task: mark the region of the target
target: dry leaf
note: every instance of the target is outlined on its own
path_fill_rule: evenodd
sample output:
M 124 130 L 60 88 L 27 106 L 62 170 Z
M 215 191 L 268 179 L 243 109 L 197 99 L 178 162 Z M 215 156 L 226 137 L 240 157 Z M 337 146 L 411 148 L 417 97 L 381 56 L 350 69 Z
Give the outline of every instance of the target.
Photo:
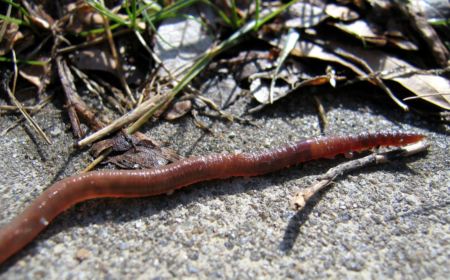
M 419 74 L 414 74 L 402 76 L 399 77 L 398 74 L 383 75 L 381 79 L 389 79 L 397 82 L 414 93 L 419 96 L 421 95 L 439 93 L 450 93 L 450 81 L 443 77 L 431 75 Z M 413 70 L 419 70 L 419 69 L 401 59 L 386 54 L 378 50 L 372 49 L 365 49 L 360 47 L 339 45 L 339 47 L 351 53 L 357 57 L 365 61 L 370 68 L 375 72 L 382 72 L 396 71 L 401 73 L 402 68 Z M 450 96 L 435 96 L 422 98 L 438 106 L 447 110 L 450 110 Z
M 157 143 L 142 134 L 138 132 L 132 135 L 126 135 L 121 133 L 113 138 L 104 140 L 96 143 L 92 146 L 91 150 L 96 158 L 103 151 L 109 148 L 116 152 L 125 152 L 124 154 L 108 158 L 108 159 L 105 163 L 111 162 L 122 168 L 131 169 L 135 169 L 154 168 L 166 165 L 170 162 L 175 162 L 184 158 L 174 151 L 164 147 L 162 147 Z
M 450 57 L 450 54 L 442 42 L 439 37 L 427 21 L 426 17 L 422 13 L 422 8 L 417 0 L 410 1 L 398 1 L 394 2 L 409 19 L 410 20 L 410 24 L 421 38 L 425 40 L 434 57 L 437 64 L 444 68 L 448 65 L 448 61 Z
M 108 160 L 102 163 L 112 163 L 122 168 L 127 169 L 150 169 L 159 167 L 167 165 L 167 164 L 176 161 L 171 161 L 167 159 L 172 154 L 176 154 L 175 152 L 169 149 L 165 148 L 151 148 L 143 146 L 138 146 L 129 150 L 123 154 L 108 158 Z
M 365 20 L 358 20 L 348 24 L 342 23 L 329 23 L 332 25 L 347 33 L 352 35 L 365 41 L 381 46 L 385 45 L 387 41 L 386 38 L 378 33 L 374 32 L 373 28 L 371 28 Z
M 15 42 L 23 37 L 22 33 L 19 30 L 19 25 L 15 23 L 11 22 L 4 22 L 4 24 L 8 24 L 7 25 L 3 39 L 0 43 L 0 56 L 4 56 L 7 53 L 12 49 Z
M 95 10 L 87 4 L 83 3 L 84 4 L 77 5 L 76 9 L 71 12 L 67 26 L 65 28 L 66 32 L 76 32 L 78 33 L 84 31 L 92 30 L 103 26 L 103 20 L 101 15 Z
M 325 11 L 328 15 L 332 17 L 340 20 L 345 21 L 355 20 L 359 18 L 359 14 L 356 12 L 345 6 L 341 6 L 331 3 L 326 5 Z
M 42 86 L 42 79 L 47 72 L 50 66 L 49 62 L 50 62 L 51 58 L 48 56 L 42 56 L 35 60 L 41 62 L 45 62 L 45 65 L 24 65 L 26 66 L 20 68 L 19 73 L 20 75 L 31 83 L 35 85 L 39 88 Z
M 171 17 L 164 20 L 158 28 L 158 32 L 163 38 L 156 36 L 156 40 L 154 48 L 155 53 L 169 71 L 173 72 L 175 76 L 179 74 L 178 79 L 182 78 L 182 72 L 191 68 L 195 62 L 193 59 L 202 54 L 209 48 L 213 42 L 209 34 L 205 32 L 203 26 L 198 22 L 192 19 L 188 19 L 179 17 Z M 192 5 L 178 12 L 188 14 L 200 19 L 199 10 L 196 5 Z M 214 23 L 214 16 L 211 6 L 200 5 L 202 12 L 210 22 Z M 159 71 L 160 76 L 168 75 L 162 67 Z M 171 45 L 167 44 L 166 42 L 170 43 Z
M 38 5 L 31 1 L 29 1 L 23 0 L 22 3 L 25 8 L 29 14 L 30 19 L 32 20 L 35 25 L 43 29 L 50 30 L 54 22 L 54 19 L 48 14 L 44 11 L 44 6 L 42 5 Z M 46 4 L 48 3 L 43 3 Z
M 241 88 L 238 86 L 235 80 L 230 74 L 224 77 L 216 76 L 205 83 L 201 87 L 200 91 L 202 95 L 211 100 L 222 109 L 226 108 L 236 100 L 238 96 L 240 96 L 242 92 Z
M 90 70 L 105 71 L 117 76 L 116 69 L 116 61 L 110 52 L 109 46 L 103 44 L 101 48 L 92 48 L 88 50 L 82 50 L 74 54 L 69 56 L 72 63 L 78 68 L 82 70 Z
M 282 12 L 279 17 L 277 21 L 281 21 L 284 27 L 301 28 L 308 28 L 314 26 L 318 24 L 328 17 L 324 9 L 325 5 L 319 2 L 318 4 L 322 4 L 321 6 L 317 6 L 311 3 L 307 2 L 298 2 L 293 4 L 287 9 Z
M 191 100 L 185 100 L 181 101 L 178 101 L 173 104 L 171 104 L 165 112 L 164 114 L 164 118 L 168 120 L 173 120 L 177 118 L 179 118 L 183 116 L 190 111 L 192 107 L 192 103 Z

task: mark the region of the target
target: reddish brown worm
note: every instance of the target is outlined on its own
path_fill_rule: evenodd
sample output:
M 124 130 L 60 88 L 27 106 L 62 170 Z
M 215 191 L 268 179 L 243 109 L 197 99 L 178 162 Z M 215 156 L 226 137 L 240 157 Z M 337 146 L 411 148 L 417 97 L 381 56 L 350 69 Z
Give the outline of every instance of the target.
M 174 190 L 200 181 L 237 176 L 248 177 L 267 173 L 302 162 L 324 157 L 333 157 L 337 154 L 382 146 L 401 146 L 417 142 L 427 137 L 421 134 L 412 132 L 393 131 L 389 132 L 364 133 L 333 136 L 324 136 L 303 140 L 283 147 L 262 152 L 234 154 L 218 154 L 185 159 L 166 166 L 149 170 L 129 171 L 124 170 L 91 172 L 73 176 L 58 182 L 47 189 L 18 216 L 0 230 L 0 264 L 27 244 L 40 232 L 61 212 L 77 202 L 92 198 L 107 197 L 135 197 L 156 195 L 166 193 L 171 194 Z

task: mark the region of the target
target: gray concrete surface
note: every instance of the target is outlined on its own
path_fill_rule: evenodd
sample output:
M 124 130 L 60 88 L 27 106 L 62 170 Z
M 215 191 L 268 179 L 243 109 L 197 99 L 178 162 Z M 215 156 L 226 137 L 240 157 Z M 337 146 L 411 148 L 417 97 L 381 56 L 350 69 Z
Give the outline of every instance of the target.
M 366 93 L 346 90 L 325 95 L 323 100 L 329 122 L 324 132 L 328 134 L 394 129 L 412 130 L 428 134 L 433 145 L 429 151 L 388 164 L 370 167 L 339 178 L 336 184 L 319 193 L 301 213 L 289 210 L 289 203 L 296 191 L 314 181 L 315 176 L 346 160 L 342 155 L 334 160 L 316 160 L 250 179 L 232 178 L 198 183 L 177 191 L 172 195 L 132 199 L 114 198 L 90 200 L 76 204 L 61 214 L 32 242 L 0 266 L 0 279 L 197 279 L 281 279 L 285 278 L 378 279 L 388 278 L 403 279 L 448 279 L 450 271 L 450 217 L 449 126 L 431 123 L 416 115 L 402 112 L 383 96 L 374 94 L 370 88 Z M 47 146 L 27 124 L 19 126 L 0 139 L 0 227 L 4 225 L 22 211 L 27 204 L 53 183 L 83 169 L 91 160 L 88 149 L 78 150 L 71 146 L 75 141 L 65 127 L 68 122 L 66 114 L 43 112 L 34 117 L 55 144 Z M 190 156 L 237 151 L 259 151 L 320 134 L 320 128 L 314 102 L 305 94 L 300 93 L 286 98 L 255 115 L 255 120 L 262 128 L 200 117 L 216 133 L 216 137 L 204 132 L 193 124 L 191 116 L 172 122 L 163 121 L 147 124 L 141 131 L 156 140 L 170 142 L 181 155 Z M 0 120 L 0 129 L 7 127 L 16 117 L 3 115 Z M 230 110 L 237 110 L 250 101 L 244 99 Z M 62 109 L 61 102 L 55 101 L 52 108 Z M 107 164 L 104 169 L 115 168 Z

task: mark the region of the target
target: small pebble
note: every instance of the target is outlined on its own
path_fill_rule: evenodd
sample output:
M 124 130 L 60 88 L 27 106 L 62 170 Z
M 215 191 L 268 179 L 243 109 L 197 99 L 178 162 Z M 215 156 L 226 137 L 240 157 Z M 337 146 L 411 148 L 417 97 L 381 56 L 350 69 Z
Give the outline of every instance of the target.
M 91 257 L 91 252 L 85 249 L 81 249 L 77 252 L 76 256 L 77 260 L 82 261 L 87 259 Z

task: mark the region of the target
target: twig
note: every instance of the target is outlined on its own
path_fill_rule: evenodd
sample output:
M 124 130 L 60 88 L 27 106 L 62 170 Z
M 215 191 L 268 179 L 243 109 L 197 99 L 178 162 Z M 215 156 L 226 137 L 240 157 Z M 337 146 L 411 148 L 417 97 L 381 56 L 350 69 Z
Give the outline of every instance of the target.
M 31 111 L 33 110 L 42 111 L 55 112 L 59 113 L 64 111 L 63 110 L 47 109 L 41 109 L 37 107 L 26 107 L 22 106 L 22 109 L 25 110 Z M 0 110 L 15 111 L 19 109 L 19 107 L 15 106 L 4 105 L 0 105 Z
M 84 133 L 81 128 L 81 124 L 77 115 L 76 110 L 71 101 L 70 95 L 72 91 L 75 91 L 74 87 L 73 76 L 69 72 L 69 70 L 64 60 L 62 60 L 62 56 L 58 56 L 56 59 L 57 67 L 61 82 L 63 86 L 64 90 L 66 96 L 68 113 L 74 135 L 79 139 L 84 138 Z
M 329 122 L 327 122 L 326 113 L 322 103 L 319 97 L 315 95 L 313 96 L 315 100 L 317 105 L 318 113 L 324 125 L 325 125 Z
M 74 134 L 80 139 L 82 138 L 79 136 L 84 134 L 80 126 L 79 117 L 83 119 L 85 123 L 87 123 L 95 130 L 99 130 L 107 126 L 97 117 L 96 112 L 86 105 L 77 92 L 74 82 L 74 78 L 65 60 L 62 59 L 62 56 L 57 56 L 56 60 L 59 76 L 64 89 L 67 101 L 67 106 L 72 125 L 74 130 Z
M 421 95 L 410 97 L 404 98 L 403 101 L 411 100 L 416 99 L 422 98 L 429 97 L 437 96 L 450 95 L 450 93 L 446 92 L 448 93 L 439 93 L 427 94 Z
M 158 57 L 151 49 L 147 44 L 141 34 L 136 30 L 135 29 L 135 34 L 138 39 L 142 45 L 149 53 L 155 61 L 159 68 L 160 65 L 168 74 L 172 79 L 176 79 L 172 76 L 172 74 L 165 66 L 162 62 Z
M 351 53 L 348 52 L 338 47 L 333 47 L 317 40 L 313 40 L 314 43 L 324 48 L 325 49 L 330 51 L 337 55 L 342 57 L 351 62 L 361 66 L 364 71 L 370 75 L 375 72 L 365 61 Z M 389 95 L 393 101 L 405 111 L 409 111 L 409 107 L 396 97 L 392 92 L 383 82 L 379 76 L 375 76 L 370 80 L 372 81 Z
M 111 147 L 107 149 L 98 157 L 88 166 L 83 170 L 80 172 L 79 173 L 79 174 L 84 173 L 89 171 L 97 165 L 102 161 L 112 152 L 112 148 Z
M 125 91 L 131 100 L 132 104 L 136 104 L 136 100 L 135 100 L 127 83 L 125 79 L 124 72 L 120 59 L 117 52 L 113 38 L 111 31 L 109 27 L 109 22 L 105 15 L 102 14 L 103 21 L 105 29 L 111 50 L 111 52 L 113 56 L 116 61 L 116 70 L 121 83 Z
M 0 42 L 2 42 L 5 34 L 6 33 L 6 29 L 8 26 L 8 22 L 4 21 L 0 29 Z M 9 3 L 7 10 L 7 11 L 5 15 L 6 17 L 10 17 L 12 9 L 12 5 L 10 4 Z
M 194 124 L 205 131 L 211 133 L 214 137 L 215 135 L 215 134 L 213 130 L 212 130 L 201 122 L 198 118 L 198 114 L 197 110 L 193 109 L 192 108 L 191 113 L 194 119 Z
M 78 142 L 78 146 L 84 146 L 97 140 L 109 134 L 122 128 L 126 125 L 136 120 L 153 108 L 157 106 L 169 96 L 171 92 L 169 91 L 162 95 L 155 96 L 155 97 L 143 102 L 141 106 L 121 117 L 110 124 L 106 127 L 100 130 Z
M 54 96 L 49 96 L 36 105 L 33 109 L 33 110 L 28 114 L 33 115 L 38 112 L 39 108 L 40 109 L 49 103 L 49 102 L 53 97 Z M 16 126 L 26 118 L 22 116 L 21 118 L 16 121 L 10 126 L 4 129 L 0 134 L 0 136 L 4 136 L 7 132 Z
M 97 44 L 102 42 L 108 40 L 107 36 L 105 35 L 106 36 L 99 37 L 87 42 L 82 43 L 80 44 L 67 47 L 59 49 L 57 49 L 57 54 L 60 54 L 75 51 L 75 50 L 83 48 Z M 126 29 L 115 32 L 111 35 L 114 37 L 128 33 L 133 31 L 133 29 Z
M 52 143 L 46 135 L 42 130 L 37 123 L 34 122 L 34 121 L 28 113 L 22 108 L 20 104 L 10 90 L 8 86 L 7 88 L 7 91 L 9 95 L 14 102 L 17 107 L 21 112 L 23 115 L 24 119 L 27 119 L 35 129 L 44 139 L 50 146 Z M 2 132 L 2 135 L 8 131 L 9 129 L 10 128 L 6 129 Z
M 400 157 L 410 156 L 410 155 L 421 152 L 426 151 L 430 144 L 428 141 L 424 140 L 420 142 L 403 147 L 399 150 L 396 150 L 380 154 L 372 154 L 366 157 L 348 162 L 342 164 L 329 170 L 327 173 L 319 177 L 319 182 L 299 192 L 291 203 L 292 210 L 301 211 L 305 206 L 308 200 L 315 194 L 329 184 L 339 175 L 371 164 L 386 163 Z
M 48 138 L 46 135 L 39 126 L 23 108 L 14 95 L 15 90 L 16 88 L 17 76 L 17 69 L 16 58 L 14 50 L 12 50 L 12 52 L 14 63 L 14 71 L 15 75 L 14 76 L 13 89 L 12 93 L 8 85 L 6 87 L 7 92 L 13 102 L 18 108 L 23 115 L 30 123 L 35 129 L 44 139 L 50 146 L 52 143 Z
M 198 98 L 209 105 L 212 109 L 216 111 L 221 115 L 222 115 L 227 119 L 232 122 L 234 122 L 234 120 L 233 116 L 230 115 L 223 111 L 211 100 L 200 95 L 195 96 Z
M 395 69 L 379 71 L 375 71 L 367 75 L 363 76 L 359 76 L 354 79 L 347 82 L 342 86 L 353 84 L 357 82 L 363 81 L 370 80 L 377 77 L 384 79 L 393 79 L 399 77 L 411 76 L 415 74 L 432 75 L 440 76 L 445 73 L 450 71 L 450 66 L 445 67 L 447 68 L 425 70 L 423 69 L 414 69 L 403 67 L 399 67 Z

